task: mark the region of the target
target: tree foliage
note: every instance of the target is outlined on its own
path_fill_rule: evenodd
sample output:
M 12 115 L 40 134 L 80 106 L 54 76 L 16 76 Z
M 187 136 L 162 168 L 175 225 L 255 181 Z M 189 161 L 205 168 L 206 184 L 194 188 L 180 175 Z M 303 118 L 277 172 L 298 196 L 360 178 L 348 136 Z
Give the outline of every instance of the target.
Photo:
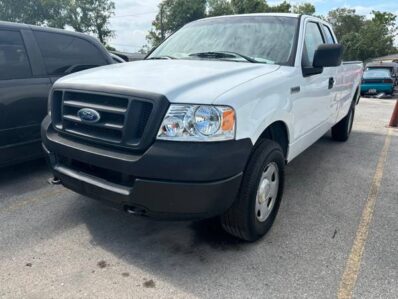
M 227 0 L 208 0 L 208 16 L 215 16 L 230 15 L 234 13 L 233 9 L 229 1 Z
M 316 10 L 314 5 L 310 3 L 302 3 L 304 4 L 295 5 L 292 7 L 291 12 L 293 13 L 307 15 L 314 15 Z
M 108 24 L 109 19 L 114 13 L 115 6 L 114 2 L 107 0 L 75 0 L 70 2 L 68 8 L 68 12 L 65 17 L 65 23 L 79 32 L 87 32 L 95 34 L 102 43 L 105 44 L 107 39 L 113 35 L 113 32 L 109 29 Z
M 268 6 L 265 0 L 231 0 L 230 3 L 233 13 L 236 14 L 257 13 L 266 12 Z
M 166 37 L 179 29 L 187 23 L 204 17 L 206 16 L 206 8 L 207 0 L 193 0 L 189 1 L 185 0 L 164 0 L 159 5 L 159 12 L 152 24 L 152 28 L 147 37 L 148 40 L 152 46 L 157 46 Z
M 344 60 L 360 60 L 365 61 L 374 58 L 394 53 L 398 50 L 394 46 L 394 39 L 396 35 L 397 28 L 396 23 L 396 15 L 384 12 L 373 11 L 372 19 L 369 20 L 362 16 L 357 15 L 354 9 L 336 9 L 328 13 L 327 19 L 333 26 L 339 42 L 343 44 L 344 48 Z
M 110 0 L 0 0 L 0 20 L 14 22 L 18 22 L 36 25 L 63 28 L 70 26 L 76 31 L 95 34 L 99 38 L 101 42 L 105 44 L 107 38 L 111 37 L 113 33 L 109 28 L 109 18 L 113 15 L 115 7 L 114 2 Z

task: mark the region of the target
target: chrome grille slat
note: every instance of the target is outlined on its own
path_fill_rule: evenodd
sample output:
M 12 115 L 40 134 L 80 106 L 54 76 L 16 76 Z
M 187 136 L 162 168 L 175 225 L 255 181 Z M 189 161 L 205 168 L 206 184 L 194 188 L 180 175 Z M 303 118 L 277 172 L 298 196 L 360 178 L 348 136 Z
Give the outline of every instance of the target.
M 98 104 L 86 103 L 79 101 L 75 101 L 67 100 L 63 102 L 63 105 L 66 106 L 78 108 L 89 108 L 104 112 L 116 113 L 121 114 L 125 114 L 127 111 L 127 109 L 114 107 L 107 106 Z

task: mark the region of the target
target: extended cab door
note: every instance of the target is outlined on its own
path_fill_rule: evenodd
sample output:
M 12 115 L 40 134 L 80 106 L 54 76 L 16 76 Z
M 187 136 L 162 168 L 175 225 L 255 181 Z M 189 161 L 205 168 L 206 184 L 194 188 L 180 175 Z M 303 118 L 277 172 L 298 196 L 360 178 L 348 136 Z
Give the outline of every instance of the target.
M 45 117 L 47 109 L 47 99 L 50 86 L 50 81 L 44 72 L 44 68 L 40 63 L 40 58 L 37 50 L 32 42 L 31 30 L 0 26 L 0 154 L 2 149 L 25 145 L 31 143 L 37 143 L 37 149 L 41 151 L 40 142 L 40 125 L 43 118 Z M 0 164 L 7 161 L 1 161 L 6 156 L 3 153 L 0 157 Z M 34 153 L 29 151 L 24 154 L 26 158 Z M 8 160 L 15 158 L 13 157 L 7 157 Z M 22 157 L 15 157 L 17 159 Z
M 310 19 L 304 22 L 304 29 L 302 41 L 302 52 L 298 51 L 298 55 L 301 55 L 301 64 L 302 71 L 297 82 L 299 84 L 292 90 L 294 125 L 294 139 L 297 144 L 297 151 L 300 152 L 309 146 L 325 134 L 330 127 L 332 91 L 334 84 L 334 72 L 333 68 L 325 68 L 320 72 L 313 68 L 314 55 L 319 45 L 324 44 L 325 40 L 319 23 Z

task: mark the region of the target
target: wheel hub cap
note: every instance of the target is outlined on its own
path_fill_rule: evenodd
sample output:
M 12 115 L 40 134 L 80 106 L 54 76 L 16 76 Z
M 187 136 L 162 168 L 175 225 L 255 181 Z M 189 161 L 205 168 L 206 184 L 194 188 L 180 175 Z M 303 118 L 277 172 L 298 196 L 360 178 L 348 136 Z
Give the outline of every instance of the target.
M 271 213 L 273 209 L 278 195 L 279 185 L 279 170 L 277 164 L 274 162 L 270 162 L 265 168 L 263 172 L 258 186 L 256 199 L 255 212 L 258 221 L 263 222 L 268 218 Z

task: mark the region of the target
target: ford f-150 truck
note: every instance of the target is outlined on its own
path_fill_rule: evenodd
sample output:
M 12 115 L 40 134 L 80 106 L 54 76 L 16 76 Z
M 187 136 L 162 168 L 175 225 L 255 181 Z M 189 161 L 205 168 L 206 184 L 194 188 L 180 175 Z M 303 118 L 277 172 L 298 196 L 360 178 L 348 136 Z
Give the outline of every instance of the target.
M 42 140 L 54 173 L 64 186 L 81 194 L 116 204 L 131 213 L 166 219 L 200 219 L 218 217 L 224 229 L 232 235 L 247 241 L 257 240 L 267 232 L 273 224 L 281 201 L 285 178 L 285 164 L 292 160 L 331 129 L 333 139 L 346 142 L 351 132 L 356 104 L 359 98 L 362 68 L 355 64 L 341 64 L 342 50 L 329 24 L 315 17 L 286 14 L 253 14 L 209 18 L 196 21 L 185 26 L 166 40 L 143 61 L 103 67 L 67 76 L 57 81 L 53 87 L 49 99 L 49 113 L 42 124 Z

